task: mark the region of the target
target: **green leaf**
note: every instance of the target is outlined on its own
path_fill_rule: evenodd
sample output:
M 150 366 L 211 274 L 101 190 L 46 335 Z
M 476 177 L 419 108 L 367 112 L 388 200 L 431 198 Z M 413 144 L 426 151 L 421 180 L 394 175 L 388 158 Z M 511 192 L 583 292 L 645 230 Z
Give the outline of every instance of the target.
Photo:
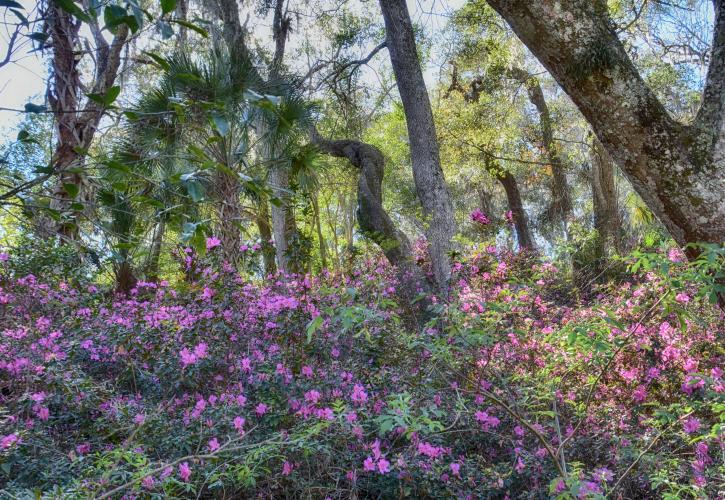
M 194 31 L 201 35 L 202 37 L 207 38 L 209 33 L 204 29 L 190 22 L 180 19 L 172 19 L 171 22 L 178 24 Z
M 162 11 L 163 16 L 164 15 L 171 12 L 175 10 L 177 2 L 176 0 L 160 0 L 161 7 Z
M 50 165 L 45 165 L 47 166 L 37 166 L 34 170 L 35 173 L 47 174 L 51 174 L 54 172 L 54 168 Z
M 174 35 L 174 30 L 168 22 L 160 20 L 157 24 L 162 37 L 162 39 L 166 40 L 170 38 Z
M 195 180 L 191 180 L 186 182 L 186 188 L 188 193 L 192 200 L 192 201 L 196 202 L 200 201 L 204 199 L 204 191 L 203 187 L 200 182 Z
M 107 29 L 113 33 L 115 33 L 117 27 L 125 23 L 128 25 L 129 17 L 133 19 L 133 23 L 136 24 L 136 20 L 131 16 L 129 16 L 126 9 L 118 5 L 107 5 L 104 10 L 104 21 Z
M 39 105 L 31 103 L 26 103 L 24 106 L 24 110 L 29 113 L 42 113 L 47 111 L 47 106 L 43 105 Z
M 166 59 L 154 53 L 146 51 L 141 52 L 149 57 L 155 62 L 163 69 L 167 71 L 170 70 L 170 65 Z
M 26 16 L 20 11 L 15 9 L 11 9 L 11 12 L 20 20 L 22 25 L 24 26 L 28 26 L 29 22 Z
M 69 183 L 65 183 L 64 182 L 63 187 L 66 192 L 71 198 L 75 198 L 78 195 L 79 191 L 79 187 L 77 184 Z
M 91 100 L 105 107 L 110 107 L 117 98 L 121 90 L 119 86 L 112 86 L 105 94 L 91 93 L 87 94 L 87 97 Z
M 307 324 L 306 331 L 306 339 L 307 343 L 310 343 L 314 334 L 322 325 L 324 320 L 321 315 L 316 317 Z
M 86 22 L 92 22 L 91 18 L 72 0 L 53 0 L 61 9 L 70 14 L 74 16 L 80 20 Z
M 114 160 L 110 160 L 106 162 L 104 162 L 104 165 L 113 170 L 119 171 L 125 173 L 129 173 L 131 172 L 130 168 L 126 165 L 118 161 Z
M 40 32 L 35 32 L 25 36 L 31 39 L 38 42 L 43 43 L 48 39 L 49 35 L 48 33 Z
M 24 142 L 29 142 L 31 141 L 29 132 L 26 130 L 20 130 L 17 136 L 17 141 Z
M 13 0 L 0 0 L 0 7 L 23 9 L 23 6 L 17 2 Z
M 229 121 L 222 115 L 217 112 L 212 112 L 211 114 L 214 125 L 216 129 L 221 136 L 225 136 L 229 133 L 230 127 Z

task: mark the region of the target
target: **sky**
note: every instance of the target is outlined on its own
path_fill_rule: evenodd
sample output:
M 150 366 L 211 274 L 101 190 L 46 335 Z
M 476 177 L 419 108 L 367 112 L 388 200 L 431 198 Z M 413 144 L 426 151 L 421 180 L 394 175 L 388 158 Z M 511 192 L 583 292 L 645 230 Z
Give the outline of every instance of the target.
M 43 103 L 48 74 L 47 65 L 40 53 L 29 51 L 32 47 L 29 41 L 25 40 L 21 50 L 16 51 L 11 63 L 0 68 L 0 108 L 22 109 L 27 102 Z M 466 0 L 407 0 L 413 21 L 433 31 L 442 30 L 447 20 L 446 14 L 464 4 Z M 23 120 L 23 114 L 3 109 L 0 112 L 0 137 L 6 137 Z M 6 27 L 0 29 L 0 60 L 5 56 L 10 35 Z M 30 0 L 16 0 L 25 7 L 25 12 L 33 12 L 37 7 L 37 2 Z M 2 8 L 4 21 L 14 23 L 18 20 L 9 10 Z M 425 71 L 426 80 L 431 81 L 435 78 L 436 68 L 429 68 Z M 384 51 L 377 57 L 388 57 Z

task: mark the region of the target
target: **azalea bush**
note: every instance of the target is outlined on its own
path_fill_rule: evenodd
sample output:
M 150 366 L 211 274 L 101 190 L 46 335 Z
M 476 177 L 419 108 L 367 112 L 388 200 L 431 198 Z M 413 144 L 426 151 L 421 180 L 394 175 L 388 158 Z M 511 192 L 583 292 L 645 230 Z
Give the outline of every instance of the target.
M 714 498 L 723 494 L 723 312 L 710 300 L 717 295 L 722 249 L 710 248 L 696 264 L 688 264 L 679 251 L 642 251 L 623 260 L 628 270 L 619 281 L 596 288 L 586 302 L 561 299 L 571 280 L 553 264 L 532 254 L 512 254 L 490 247 L 472 251 L 456 265 L 450 301 L 435 300 L 436 318 L 423 325 L 397 300 L 395 274 L 385 263 L 372 258 L 348 275 L 282 276 L 251 282 L 222 264 L 213 239 L 205 256 L 183 251 L 182 268 L 194 270 L 193 279 L 138 284 L 126 297 L 97 284 L 20 274 L 12 264 L 23 257 L 3 253 L 0 270 L 0 488 L 13 497 L 101 498 L 238 497 L 582 498 Z

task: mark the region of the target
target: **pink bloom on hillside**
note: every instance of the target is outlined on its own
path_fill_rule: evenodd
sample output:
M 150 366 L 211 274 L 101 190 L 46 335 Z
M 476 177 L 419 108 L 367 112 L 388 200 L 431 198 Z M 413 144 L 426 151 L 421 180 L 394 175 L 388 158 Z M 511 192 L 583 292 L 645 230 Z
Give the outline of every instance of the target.
M 372 457 L 369 456 L 364 460 L 363 465 L 364 470 L 370 472 L 375 470 L 376 466 L 374 461 Z
M 88 443 L 83 443 L 76 446 L 76 451 L 79 455 L 83 455 L 89 453 L 91 449 L 91 445 Z
M 444 452 L 444 448 L 435 446 L 429 443 L 425 442 L 420 442 L 418 445 L 418 453 L 422 454 L 434 459 L 440 457 Z
M 690 298 L 687 294 L 683 293 L 678 293 L 675 298 L 676 301 L 683 304 L 687 304 L 690 300 Z
M 684 421 L 683 426 L 684 431 L 688 434 L 691 434 L 696 432 L 700 429 L 701 425 L 700 421 L 694 417 L 690 417 Z
M 475 208 L 470 214 L 470 219 L 473 221 L 478 223 L 482 225 L 487 225 L 491 222 L 486 215 L 478 208 Z
M 206 249 L 209 250 L 221 245 L 221 240 L 217 238 L 212 236 L 212 237 L 207 238 L 206 243 Z
M 214 452 L 220 449 L 220 445 L 218 439 L 215 437 L 208 442 L 209 451 L 213 453 Z
M 315 390 L 310 390 L 304 394 L 305 401 L 310 404 L 316 404 L 320 401 L 321 397 L 321 393 L 319 391 Z
M 155 481 L 153 477 L 154 476 L 147 476 L 143 478 L 141 482 L 142 486 L 146 489 L 153 489 L 155 485 Z
M 49 410 L 47 407 L 42 407 L 37 409 L 37 415 L 39 419 L 43 421 L 47 421 L 48 420 L 50 415 Z
M 383 458 L 382 458 L 378 461 L 377 468 L 378 466 L 378 471 L 382 474 L 384 474 L 390 471 L 390 462 Z
M 194 350 L 194 354 L 198 359 L 202 359 L 206 357 L 207 355 L 207 350 L 208 346 L 206 343 L 202 342 L 195 346 Z
M 288 476 L 292 473 L 293 469 L 293 464 L 288 461 L 285 461 L 283 465 L 282 474 L 282 475 L 287 476 Z
M 647 395 L 646 387 L 642 385 L 639 385 L 635 390 L 632 395 L 633 400 L 638 403 L 641 403 L 646 399 Z
M 460 477 L 460 469 L 461 465 L 458 463 L 451 463 L 450 466 L 451 471 L 454 476 Z
M 196 363 L 197 359 L 196 355 L 194 354 L 186 348 L 184 348 L 179 353 L 181 360 L 182 368 L 185 368 L 190 365 Z
M 363 404 L 368 400 L 368 396 L 363 386 L 359 384 L 355 384 L 351 395 L 351 399 L 354 403 L 359 404 Z
M 179 465 L 179 475 L 184 482 L 188 482 L 192 472 L 188 462 L 184 462 Z
M 489 415 L 483 411 L 478 411 L 475 413 L 475 417 L 478 422 L 481 423 L 483 430 L 487 430 L 492 427 L 496 427 L 500 424 L 500 420 L 497 417 Z
M 260 403 L 256 406 L 255 410 L 256 414 L 261 417 L 262 416 L 266 413 L 268 408 L 266 404 L 262 403 Z
M 243 433 L 243 428 L 245 424 L 245 419 L 240 416 L 236 416 L 233 421 L 233 425 L 236 430 L 241 433 Z
M 16 443 L 20 443 L 21 441 L 19 437 L 16 433 L 14 433 L 2 437 L 0 440 L 0 449 L 6 449 Z

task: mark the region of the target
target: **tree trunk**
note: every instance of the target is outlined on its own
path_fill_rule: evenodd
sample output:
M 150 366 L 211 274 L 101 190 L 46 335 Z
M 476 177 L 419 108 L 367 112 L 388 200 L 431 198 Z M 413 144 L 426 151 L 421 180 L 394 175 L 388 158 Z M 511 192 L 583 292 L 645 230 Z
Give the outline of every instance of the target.
M 526 87 L 530 102 L 536 107 L 539 117 L 541 137 L 541 144 L 547 156 L 552 172 L 552 181 L 551 185 L 552 201 L 548 211 L 550 220 L 566 222 L 570 217 L 573 209 L 566 173 L 566 163 L 563 159 L 554 141 L 551 115 L 538 79 L 521 68 L 514 67 L 508 71 L 510 76 L 518 81 Z
M 272 204 L 271 209 L 272 231 L 274 236 L 277 265 L 282 272 L 295 272 L 296 264 L 290 257 L 290 244 L 294 239 L 297 231 L 292 204 L 292 198 L 289 189 L 289 172 L 283 167 L 272 167 L 269 172 L 268 183 L 278 201 L 278 204 Z
M 617 200 L 617 194 L 614 175 L 614 165 L 611 158 L 598 140 L 594 139 L 591 154 L 591 179 L 594 217 L 594 226 L 598 233 L 599 255 L 604 259 L 612 250 L 619 251 L 621 247 L 620 231 L 621 225 Z
M 680 245 L 697 242 L 722 243 L 725 239 L 725 123 L 723 116 L 725 101 L 725 15 L 721 0 L 715 1 L 715 28 L 711 61 L 704 89 L 701 108 L 691 126 L 674 120 L 643 81 L 611 26 L 606 3 L 602 0 L 581 1 L 575 0 L 488 0 L 489 4 L 507 21 L 518 36 L 554 77 L 571 98 L 590 124 L 598 138 L 650 209 Z M 687 249 L 690 259 L 697 255 L 697 250 Z
M 512 213 L 512 217 L 517 237 L 518 246 L 520 251 L 524 250 L 535 251 L 536 247 L 528 225 L 528 220 L 524 208 L 517 182 L 514 176 L 506 170 L 496 172 L 496 177 L 503 187 L 506 194 L 509 209 Z
M 149 254 L 149 256 L 145 274 L 148 281 L 157 281 L 159 276 L 159 265 L 166 225 L 166 218 L 163 214 L 159 219 L 154 231 Z
M 446 296 L 451 272 L 449 252 L 453 245 L 452 240 L 456 232 L 456 224 L 451 200 L 440 163 L 438 144 L 430 102 L 417 55 L 413 29 L 405 0 L 379 0 L 386 27 L 387 44 L 405 114 L 409 138 L 414 179 L 418 196 L 428 223 L 426 234 L 429 245 L 433 271 L 439 292 Z
M 397 229 L 382 204 L 382 183 L 384 175 L 384 155 L 376 147 L 354 140 L 326 140 L 313 132 L 313 142 L 323 151 L 335 157 L 345 158 L 361 172 L 358 181 L 358 202 L 357 217 L 362 233 L 376 243 L 381 249 L 390 263 L 395 266 L 403 297 L 406 298 L 421 319 L 428 319 L 428 309 L 431 290 L 423 271 L 416 265 L 411 244 L 406 235 Z M 422 293 L 424 298 L 418 301 L 414 300 Z
M 85 167 L 85 153 L 90 146 L 106 107 L 89 99 L 81 110 L 80 106 L 83 89 L 81 82 L 79 64 L 81 60 L 76 58 L 77 47 L 80 43 L 79 32 L 82 23 L 52 1 L 45 12 L 49 35 L 53 50 L 52 65 L 52 83 L 47 92 L 48 101 L 55 116 L 57 128 L 57 143 L 51 163 L 58 177 L 49 206 L 63 217 L 54 229 L 61 237 L 61 241 L 77 240 L 79 210 L 73 207 L 74 202 L 85 203 L 90 199 L 87 180 L 83 174 Z M 88 25 L 96 44 L 95 79 L 87 92 L 104 95 L 114 84 L 121 61 L 121 53 L 128 35 L 128 25 L 119 25 L 110 46 L 103 36 L 97 22 L 93 21 Z
M 215 207 L 216 211 L 216 223 L 215 231 L 216 235 L 221 241 L 221 248 L 224 261 L 236 268 L 240 255 L 241 234 L 240 233 L 241 209 L 239 197 L 241 192 L 238 178 L 234 175 L 217 170 L 214 175 L 214 183 L 216 199 Z
M 274 147 L 264 147 L 263 159 L 271 166 L 269 180 L 272 188 L 276 190 L 276 195 L 280 202 L 279 206 L 272 204 L 271 210 L 272 222 L 278 266 L 282 271 L 295 273 L 302 270 L 302 263 L 296 262 L 290 258 L 290 245 L 297 237 L 297 229 L 289 191 L 290 187 L 289 174 L 285 166 L 274 165 Z M 276 0 L 274 7 L 272 37 L 275 44 L 275 50 L 269 73 L 272 82 L 279 78 L 282 70 L 287 37 L 290 29 L 290 20 L 283 11 L 285 0 Z
M 311 195 L 314 219 L 318 240 L 321 262 L 322 270 L 327 269 L 328 266 L 327 261 L 327 255 L 326 244 L 324 239 L 321 225 L 320 212 L 317 191 Z
M 266 199 L 260 199 L 256 220 L 256 222 L 261 241 L 261 247 L 265 272 L 266 276 L 275 274 L 277 270 L 275 260 L 275 251 L 274 247 L 271 243 L 272 239 L 272 234 L 268 203 Z

